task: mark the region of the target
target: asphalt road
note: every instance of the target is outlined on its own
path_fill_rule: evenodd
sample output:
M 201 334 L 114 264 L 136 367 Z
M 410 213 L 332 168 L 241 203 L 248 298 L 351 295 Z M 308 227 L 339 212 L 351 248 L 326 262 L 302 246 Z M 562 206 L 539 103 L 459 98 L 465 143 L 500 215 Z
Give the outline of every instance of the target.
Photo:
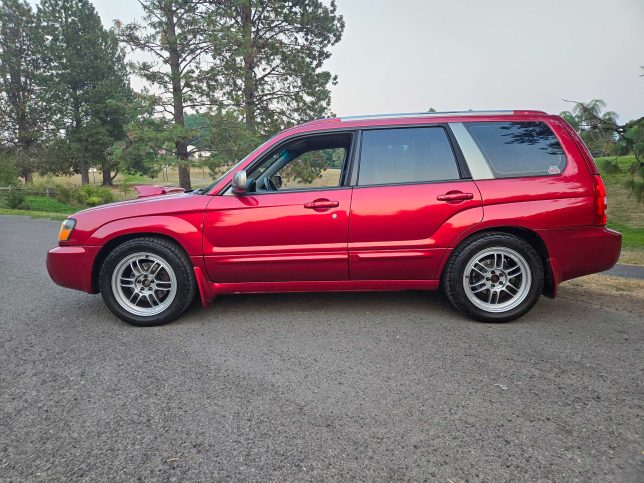
M 197 306 L 172 325 L 147 329 L 129 327 L 110 314 L 99 297 L 56 287 L 48 278 L 44 264 L 46 250 L 55 244 L 57 222 L 0 216 L 0 480 L 345 480 L 521 481 L 550 480 L 642 481 L 644 477 L 642 320 L 630 314 L 571 301 L 542 299 L 531 313 L 516 323 L 497 325 L 477 324 L 458 315 L 440 294 L 394 293 L 229 296 L 220 298 L 206 312 Z
M 612 268 L 602 273 L 608 275 L 629 278 L 644 280 L 644 267 L 640 266 L 631 265 L 617 264 Z

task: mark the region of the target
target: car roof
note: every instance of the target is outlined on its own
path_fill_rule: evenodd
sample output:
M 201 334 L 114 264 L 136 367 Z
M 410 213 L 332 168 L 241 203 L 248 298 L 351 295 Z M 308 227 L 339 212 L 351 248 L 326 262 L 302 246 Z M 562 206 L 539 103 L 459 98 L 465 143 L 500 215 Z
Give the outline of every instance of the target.
M 306 122 L 285 130 L 283 133 L 306 132 L 310 131 L 342 129 L 378 126 L 386 126 L 423 124 L 477 121 L 484 121 L 533 120 L 548 118 L 553 116 L 543 111 L 535 110 L 488 110 L 482 111 L 469 110 L 463 111 L 427 112 L 378 114 L 323 118 Z

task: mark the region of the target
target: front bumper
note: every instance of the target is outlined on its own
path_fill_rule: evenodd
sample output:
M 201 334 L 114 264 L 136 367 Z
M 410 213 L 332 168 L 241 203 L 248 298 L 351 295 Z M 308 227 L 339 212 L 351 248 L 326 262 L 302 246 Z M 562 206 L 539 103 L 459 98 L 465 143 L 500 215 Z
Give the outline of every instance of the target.
M 84 291 L 90 293 L 97 293 L 92 282 L 92 270 L 95 259 L 100 247 L 66 246 L 59 246 L 49 251 L 47 257 L 46 263 L 48 272 L 52 280 L 57 284 L 64 287 Z

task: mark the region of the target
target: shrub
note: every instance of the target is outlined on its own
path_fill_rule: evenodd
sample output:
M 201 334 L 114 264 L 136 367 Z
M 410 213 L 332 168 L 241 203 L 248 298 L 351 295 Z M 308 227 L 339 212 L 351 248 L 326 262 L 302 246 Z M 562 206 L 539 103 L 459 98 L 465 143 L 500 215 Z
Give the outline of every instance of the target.
M 32 190 L 34 194 L 44 194 L 48 192 L 56 199 L 64 203 L 73 204 L 77 202 L 77 194 L 79 188 L 70 182 L 60 182 L 53 180 L 52 176 L 48 176 L 43 180 L 34 182 L 32 186 Z
M 102 199 L 96 196 L 91 196 L 86 199 L 85 203 L 90 206 L 96 206 L 102 204 Z
M 65 203 L 74 203 L 77 198 L 78 187 L 70 183 L 63 184 L 54 184 L 53 188 L 55 191 L 57 199 Z
M 21 191 L 17 190 L 11 190 L 8 195 L 6 199 L 6 204 L 8 208 L 12 209 L 16 209 L 29 210 L 30 208 L 26 201 L 25 196 Z
M 17 181 L 17 171 L 10 161 L 2 156 L 0 156 L 0 186 L 9 186 L 15 184 Z
M 112 193 L 108 188 L 91 185 L 86 185 L 79 188 L 75 198 L 78 203 L 94 206 L 115 201 Z

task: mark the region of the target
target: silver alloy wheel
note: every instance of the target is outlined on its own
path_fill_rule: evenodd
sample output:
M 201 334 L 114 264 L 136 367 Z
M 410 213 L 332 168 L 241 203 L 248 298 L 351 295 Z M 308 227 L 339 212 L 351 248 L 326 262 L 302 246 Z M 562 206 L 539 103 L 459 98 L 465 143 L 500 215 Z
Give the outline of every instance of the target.
M 472 257 L 468 262 L 464 271 L 463 284 L 466 296 L 477 307 L 487 312 L 498 313 L 506 312 L 518 306 L 528 295 L 532 282 L 530 267 L 524 257 L 514 250 L 504 247 L 493 247 L 481 251 Z
M 139 252 L 127 256 L 120 261 L 113 271 L 111 282 L 112 291 L 116 300 L 122 308 L 132 314 L 140 316 L 154 316 L 166 310 L 175 299 L 177 291 L 177 281 L 174 271 L 164 259 L 154 254 L 143 252 Z

